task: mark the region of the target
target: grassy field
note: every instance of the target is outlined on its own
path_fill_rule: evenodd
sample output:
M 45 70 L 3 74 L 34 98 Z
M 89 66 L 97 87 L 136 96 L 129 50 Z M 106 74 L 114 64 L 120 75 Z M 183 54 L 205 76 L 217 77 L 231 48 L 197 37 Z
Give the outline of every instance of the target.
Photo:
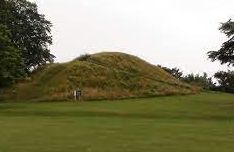
M 73 102 L 33 103 L 0 103 L 0 152 L 232 152 L 234 149 L 234 95 L 219 93 L 203 93 L 198 95 L 182 96 L 160 97 L 144 99 L 136 99 L 116 101 L 114 102 L 106 101 L 74 103 Z

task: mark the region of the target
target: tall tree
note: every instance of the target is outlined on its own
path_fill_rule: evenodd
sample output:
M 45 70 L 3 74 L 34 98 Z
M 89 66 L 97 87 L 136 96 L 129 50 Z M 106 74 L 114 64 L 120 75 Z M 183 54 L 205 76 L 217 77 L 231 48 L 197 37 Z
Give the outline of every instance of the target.
M 221 27 L 218 29 L 222 32 L 228 37 L 228 41 L 224 42 L 221 47 L 218 51 L 212 51 L 208 52 L 208 54 L 209 58 L 213 61 L 218 60 L 222 63 L 220 64 L 226 64 L 234 66 L 234 23 L 230 18 L 230 20 L 224 23 L 222 23 Z
M 0 24 L 0 66 L 0 88 L 3 87 L 7 86 L 11 84 L 15 81 L 20 78 L 24 75 L 23 65 L 20 54 L 20 51 L 13 46 L 9 38 L 9 32 L 6 28 L 6 27 Z
M 48 62 L 53 62 L 54 56 L 50 52 L 48 46 L 52 44 L 51 29 L 52 25 L 50 21 L 46 20 L 44 15 L 38 13 L 38 9 L 36 4 L 25 0 L 0 0 L 0 24 L 6 25 L 10 31 L 11 35 L 9 38 L 16 48 L 20 50 L 21 54 L 24 64 L 24 69 L 27 73 L 36 68 L 46 64 Z

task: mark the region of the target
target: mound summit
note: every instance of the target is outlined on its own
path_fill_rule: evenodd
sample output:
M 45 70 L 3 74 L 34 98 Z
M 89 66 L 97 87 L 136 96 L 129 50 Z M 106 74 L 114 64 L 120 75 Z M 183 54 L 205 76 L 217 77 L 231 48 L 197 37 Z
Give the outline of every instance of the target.
M 72 91 L 78 88 L 82 90 L 82 97 L 84 100 L 103 99 L 116 99 L 138 97 L 147 97 L 151 96 L 192 94 L 196 92 L 197 89 L 176 79 L 157 66 L 148 63 L 140 58 L 127 54 L 116 52 L 105 52 L 89 55 L 83 55 L 72 61 L 67 63 L 59 63 L 47 65 L 44 69 L 38 70 L 34 72 L 30 80 L 26 82 L 21 82 L 14 86 L 14 89 L 9 89 L 4 94 L 2 98 L 16 100 L 36 100 L 40 101 L 47 100 L 63 100 L 72 99 Z

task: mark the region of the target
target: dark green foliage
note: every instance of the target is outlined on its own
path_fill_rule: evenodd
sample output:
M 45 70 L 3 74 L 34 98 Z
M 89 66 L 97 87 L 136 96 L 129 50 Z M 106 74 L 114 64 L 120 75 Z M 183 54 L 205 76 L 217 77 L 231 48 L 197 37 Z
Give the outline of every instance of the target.
M 215 89 L 218 90 L 227 92 L 234 93 L 234 71 L 230 71 L 224 72 L 226 71 L 222 71 L 215 73 L 214 77 L 218 80 L 219 86 Z
M 14 46 L 20 50 L 21 54 L 24 64 L 24 71 L 29 72 L 36 68 L 46 64 L 48 62 L 53 62 L 54 55 L 50 54 L 50 50 L 48 49 L 48 45 L 52 44 L 51 28 L 52 24 L 47 20 L 46 20 L 44 15 L 38 13 L 37 5 L 26 0 L 1 0 L 0 5 L 0 24 L 7 26 L 11 33 L 10 39 Z
M 89 54 L 83 54 L 81 55 L 74 60 L 82 61 L 86 61 L 92 56 Z
M 203 87 L 201 88 L 206 89 L 208 90 L 213 88 L 214 86 L 214 84 L 211 77 L 210 79 L 207 74 L 208 73 L 203 73 L 203 75 L 196 74 L 196 75 L 192 73 L 193 74 L 189 74 L 181 78 L 181 80 L 187 83 L 198 86 Z
M 208 54 L 209 58 L 213 61 L 218 60 L 222 63 L 220 64 L 226 64 L 234 66 L 234 23 L 230 18 L 230 20 L 224 23 L 223 22 L 220 28 L 219 28 L 229 39 L 228 41 L 224 42 L 220 49 L 217 51 L 212 51 L 208 52 Z M 221 71 L 216 73 L 215 73 L 214 77 L 216 78 L 219 84 L 217 85 L 219 86 L 214 87 L 215 90 L 229 92 L 234 93 L 234 71 L 230 71 L 226 72 L 225 71 Z
M 164 67 L 160 65 L 158 65 L 159 67 L 163 69 L 171 75 L 176 78 L 189 84 L 196 86 L 202 87 L 204 89 L 209 90 L 214 88 L 215 86 L 214 81 L 213 83 L 212 78 L 208 77 L 207 73 L 203 73 L 203 75 L 195 74 L 192 73 L 187 75 L 183 76 L 183 72 L 178 68 L 172 68 Z
M 23 66 L 19 50 L 14 47 L 10 41 L 9 36 L 9 31 L 7 31 L 6 27 L 0 24 L 0 88 L 3 87 L 7 86 L 11 84 L 16 80 L 22 77 L 24 72 L 23 71 Z
M 164 67 L 159 65 L 160 69 L 161 68 L 176 78 L 179 79 L 182 77 L 183 73 L 182 71 L 179 71 L 181 70 L 176 67 L 174 68 L 170 68 Z
M 226 64 L 226 63 L 230 65 L 234 66 L 234 23 L 230 18 L 230 20 L 222 24 L 219 30 L 225 34 L 229 39 L 229 40 L 223 43 L 221 47 L 218 51 L 212 51 L 208 52 L 208 54 L 209 58 L 213 61 L 217 60 L 221 62 L 221 64 Z

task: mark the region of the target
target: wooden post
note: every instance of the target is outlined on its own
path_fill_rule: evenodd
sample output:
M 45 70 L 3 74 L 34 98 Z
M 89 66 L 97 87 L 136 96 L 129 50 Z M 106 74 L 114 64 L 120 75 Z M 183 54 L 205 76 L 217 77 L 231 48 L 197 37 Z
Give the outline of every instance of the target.
M 75 101 L 77 100 L 77 94 L 76 90 L 73 92 Z
M 81 99 L 81 90 L 77 90 L 77 95 L 79 102 Z

